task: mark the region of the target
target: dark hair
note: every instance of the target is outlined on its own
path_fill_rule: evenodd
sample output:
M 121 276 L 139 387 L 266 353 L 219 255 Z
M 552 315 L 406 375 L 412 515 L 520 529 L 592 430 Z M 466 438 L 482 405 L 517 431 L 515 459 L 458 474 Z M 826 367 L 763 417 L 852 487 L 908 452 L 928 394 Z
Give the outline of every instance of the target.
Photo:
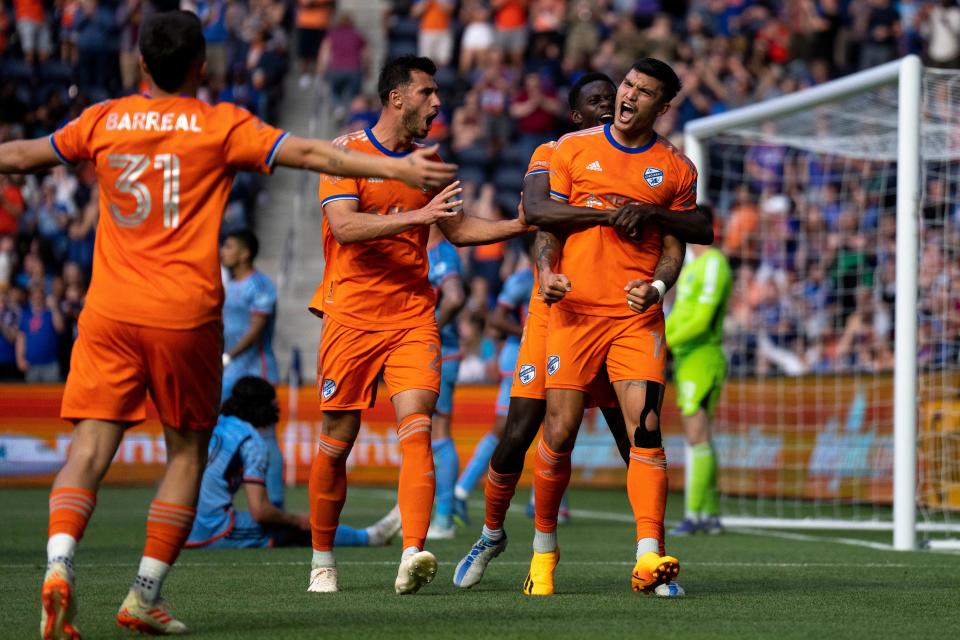
M 251 264 L 256 258 L 259 251 L 259 242 L 257 236 L 250 230 L 245 228 L 229 232 L 224 238 L 233 238 L 245 247 L 249 251 Z
M 221 409 L 221 414 L 225 416 L 234 416 L 258 428 L 272 425 L 277 423 L 279 419 L 279 413 L 275 404 L 276 394 L 272 385 L 265 380 L 252 376 L 247 376 L 239 379 L 234 386 L 231 395 L 224 403 Z
M 660 81 L 662 86 L 662 97 L 664 103 L 670 102 L 677 94 L 682 86 L 679 78 L 672 68 L 666 63 L 658 59 L 647 57 L 637 61 L 632 65 L 632 69 L 638 72 L 656 79 Z
M 386 105 L 391 91 L 407 85 L 412 81 L 411 72 L 417 70 L 432 76 L 436 74 L 437 68 L 434 62 L 429 58 L 410 55 L 406 55 L 388 61 L 381 70 L 378 80 L 378 93 L 382 105 Z
M 569 94 L 569 106 L 571 110 L 577 110 L 577 105 L 579 101 L 582 90 L 588 85 L 594 82 L 605 82 L 616 89 L 616 85 L 608 75 L 598 72 L 591 72 L 582 76 L 571 88 Z
M 172 93 L 180 89 L 186 81 L 192 64 L 205 56 L 205 43 L 201 22 L 195 13 L 183 11 L 169 11 L 155 14 L 146 21 L 141 30 L 139 47 L 147 68 L 156 85 L 167 92 Z

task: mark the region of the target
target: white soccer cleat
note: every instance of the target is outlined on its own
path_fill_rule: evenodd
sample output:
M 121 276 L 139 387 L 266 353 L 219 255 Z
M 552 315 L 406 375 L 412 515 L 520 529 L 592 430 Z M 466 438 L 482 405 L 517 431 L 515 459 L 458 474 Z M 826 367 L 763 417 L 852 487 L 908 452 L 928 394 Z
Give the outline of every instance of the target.
M 436 557 L 428 551 L 420 551 L 409 556 L 401 561 L 395 583 L 395 592 L 400 595 L 414 594 L 424 585 L 433 581 L 438 569 L 438 563 Z
M 339 591 L 338 582 L 337 567 L 321 567 L 319 568 L 312 568 L 310 576 L 310 582 L 307 591 L 313 593 L 333 593 Z
M 469 588 L 480 582 L 489 563 L 507 548 L 507 537 L 505 533 L 499 541 L 493 541 L 483 535 L 474 544 L 468 553 L 458 564 L 455 570 L 453 581 L 454 585 L 461 588 Z
M 173 617 L 169 610 L 169 604 L 162 598 L 151 604 L 144 601 L 136 589 L 131 589 L 121 605 L 116 617 L 119 626 L 142 633 L 152 635 L 182 635 L 188 633 L 188 629 L 186 625 Z
M 393 537 L 397 535 L 401 529 L 401 521 L 399 507 L 395 506 L 387 515 L 367 529 L 369 546 L 383 546 L 390 543 Z
M 456 532 L 456 528 L 452 524 L 448 526 L 435 521 L 430 524 L 426 536 L 426 540 L 450 540 L 455 538 Z
M 73 593 L 73 574 L 66 562 L 52 562 L 47 569 L 42 587 L 41 599 L 42 603 L 41 618 L 41 637 L 45 640 L 80 640 L 81 636 L 78 630 L 73 625 L 73 621 L 76 615 L 76 608 Z
M 655 588 L 653 592 L 655 596 L 667 598 L 676 598 L 685 596 L 685 590 L 676 582 L 671 580 L 670 582 L 660 584 Z

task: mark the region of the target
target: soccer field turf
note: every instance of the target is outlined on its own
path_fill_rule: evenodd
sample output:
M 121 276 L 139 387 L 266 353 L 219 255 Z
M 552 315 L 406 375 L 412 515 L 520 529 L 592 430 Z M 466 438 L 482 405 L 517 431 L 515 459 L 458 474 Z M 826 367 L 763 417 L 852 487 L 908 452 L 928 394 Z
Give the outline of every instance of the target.
M 532 523 L 517 509 L 508 518 L 509 548 L 491 565 L 482 584 L 463 592 L 451 584 L 453 568 L 478 533 L 482 506 L 471 505 L 475 523 L 454 540 L 429 544 L 441 563 L 437 579 L 412 598 L 392 593 L 400 547 L 338 549 L 341 594 L 308 594 L 309 549 L 185 551 L 163 589 L 176 615 L 187 623 L 196 637 L 226 639 L 269 638 L 570 638 L 575 637 L 778 638 L 950 637 L 960 626 L 960 555 L 893 552 L 831 542 L 837 532 L 786 539 L 767 534 L 729 532 L 723 536 L 668 539 L 669 549 L 681 559 L 680 581 L 689 596 L 669 601 L 630 592 L 632 531 L 627 500 L 623 491 L 571 491 L 574 522 L 559 529 L 562 557 L 557 573 L 557 596 L 533 599 L 519 594 L 530 554 Z M 142 547 L 145 513 L 152 489 L 104 489 L 78 556 L 78 625 L 86 638 L 128 637 L 114 625 L 114 614 L 131 581 Z M 0 495 L 3 518 L 0 551 L 0 587 L 3 615 L 0 638 L 37 638 L 39 619 L 39 589 L 44 561 L 47 491 L 4 489 Z M 391 507 L 391 493 L 381 489 L 351 489 L 343 521 L 360 527 L 370 523 Z M 306 490 L 302 487 L 289 493 L 290 508 L 307 510 Z M 681 496 L 673 494 L 668 517 L 680 516 Z M 861 534 L 861 538 L 887 542 L 890 534 Z M 525 506 L 528 493 L 520 492 L 515 504 Z

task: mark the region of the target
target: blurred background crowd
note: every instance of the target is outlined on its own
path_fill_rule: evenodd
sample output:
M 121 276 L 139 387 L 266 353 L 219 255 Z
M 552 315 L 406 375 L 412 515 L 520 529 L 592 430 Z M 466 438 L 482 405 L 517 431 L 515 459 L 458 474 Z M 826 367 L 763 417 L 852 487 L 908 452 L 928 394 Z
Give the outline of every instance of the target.
M 443 156 L 460 164 L 467 210 L 493 218 L 514 215 L 527 162 L 535 146 L 569 131 L 567 90 L 586 71 L 602 71 L 618 82 L 634 60 L 649 55 L 672 63 L 684 85 L 657 130 L 680 146 L 683 125 L 690 120 L 789 93 L 911 53 L 920 54 L 929 67 L 960 67 L 960 6 L 953 0 L 397 0 L 388 3 L 376 32 L 384 37 L 386 55 L 421 54 L 436 61 L 443 108 L 428 137 L 441 144 Z M 761 145 L 741 154 L 729 170 L 741 183 L 720 185 L 728 198 L 717 204 L 718 240 L 737 271 L 730 325 L 734 374 L 773 374 L 892 369 L 895 224 L 890 166 L 797 153 L 775 145 Z M 379 61 L 372 54 L 369 26 L 359 25 L 350 3 L 331 0 L 5 0 L 0 20 L 0 140 L 49 134 L 94 101 L 141 90 L 136 49 L 138 27 L 146 14 L 174 6 L 195 10 L 205 24 L 209 75 L 201 99 L 236 102 L 275 122 L 287 74 L 294 74 L 299 100 L 319 85 L 326 96 L 327 114 L 345 131 L 374 124 L 380 107 L 373 87 Z M 91 167 L 83 165 L 36 177 L 0 179 L 0 369 L 6 377 L 28 374 L 35 380 L 62 376 L 90 269 L 96 222 L 96 188 Z M 924 214 L 935 229 L 923 258 L 922 285 L 936 291 L 935 304 L 953 310 L 951 325 L 920 323 L 929 344 L 920 353 L 931 362 L 957 362 L 960 314 L 960 207 L 955 184 L 932 176 Z M 527 264 L 520 242 L 463 250 L 469 301 L 459 318 L 465 356 L 460 381 L 475 382 L 495 378 L 498 337 L 485 323 L 505 277 Z M 254 226 L 260 181 L 240 175 L 225 220 L 225 229 Z

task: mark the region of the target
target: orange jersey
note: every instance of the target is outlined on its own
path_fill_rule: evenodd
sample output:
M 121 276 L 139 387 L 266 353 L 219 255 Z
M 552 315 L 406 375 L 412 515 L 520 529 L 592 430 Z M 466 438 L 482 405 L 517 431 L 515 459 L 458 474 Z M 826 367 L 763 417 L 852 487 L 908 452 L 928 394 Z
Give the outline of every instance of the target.
M 537 147 L 531 157 L 524 178 L 532 175 L 549 174 L 550 170 L 550 162 L 557 145 L 557 141 L 552 141 L 541 144 Z M 540 290 L 538 268 L 534 263 L 534 282 L 528 306 L 528 315 L 537 316 L 544 319 L 548 316 L 549 308 L 543 300 Z
M 453 4 L 450 0 L 423 0 L 426 6 L 420 18 L 420 29 L 423 31 L 446 31 L 450 28 L 451 18 L 454 9 Z
M 561 137 L 551 161 L 551 196 L 577 206 L 601 209 L 615 209 L 627 203 L 636 202 L 660 206 L 682 214 L 696 209 L 696 169 L 684 155 L 665 139 L 655 134 L 648 144 L 637 148 L 625 148 L 614 140 L 609 124 Z M 659 225 L 645 225 L 638 240 L 629 239 L 608 226 L 595 226 L 572 232 L 566 237 L 558 271 L 570 277 L 572 289 L 557 306 L 579 314 L 618 317 L 634 315 L 626 305 L 626 294 L 622 288 L 632 279 L 651 281 L 662 252 L 662 240 Z M 660 313 L 660 305 L 655 305 L 646 313 Z
M 424 224 L 387 238 L 342 245 L 336 240 L 325 217 L 322 228 L 325 265 L 323 281 L 310 304 L 311 310 L 329 315 L 342 324 L 358 328 L 377 330 L 410 328 L 434 322 L 435 294 L 428 280 L 427 240 L 430 228 Z M 357 201 L 359 215 L 386 215 L 418 209 L 426 205 L 438 192 L 411 187 L 399 181 L 376 178 L 357 178 L 321 175 L 319 194 L 322 208 L 333 202 L 348 200 Z M 363 153 L 398 156 L 407 154 L 388 150 L 378 142 L 369 128 L 339 137 L 334 143 Z
M 235 173 L 241 169 L 269 172 L 285 133 L 265 124 L 245 110 L 226 102 L 212 107 L 192 97 L 155 98 L 132 96 L 96 104 L 49 137 L 58 158 L 67 164 L 87 160 L 94 162 L 98 181 L 100 218 L 98 223 L 92 281 L 85 305 L 108 318 L 133 324 L 174 329 L 191 328 L 220 318 L 223 296 L 218 250 L 218 234 Z

